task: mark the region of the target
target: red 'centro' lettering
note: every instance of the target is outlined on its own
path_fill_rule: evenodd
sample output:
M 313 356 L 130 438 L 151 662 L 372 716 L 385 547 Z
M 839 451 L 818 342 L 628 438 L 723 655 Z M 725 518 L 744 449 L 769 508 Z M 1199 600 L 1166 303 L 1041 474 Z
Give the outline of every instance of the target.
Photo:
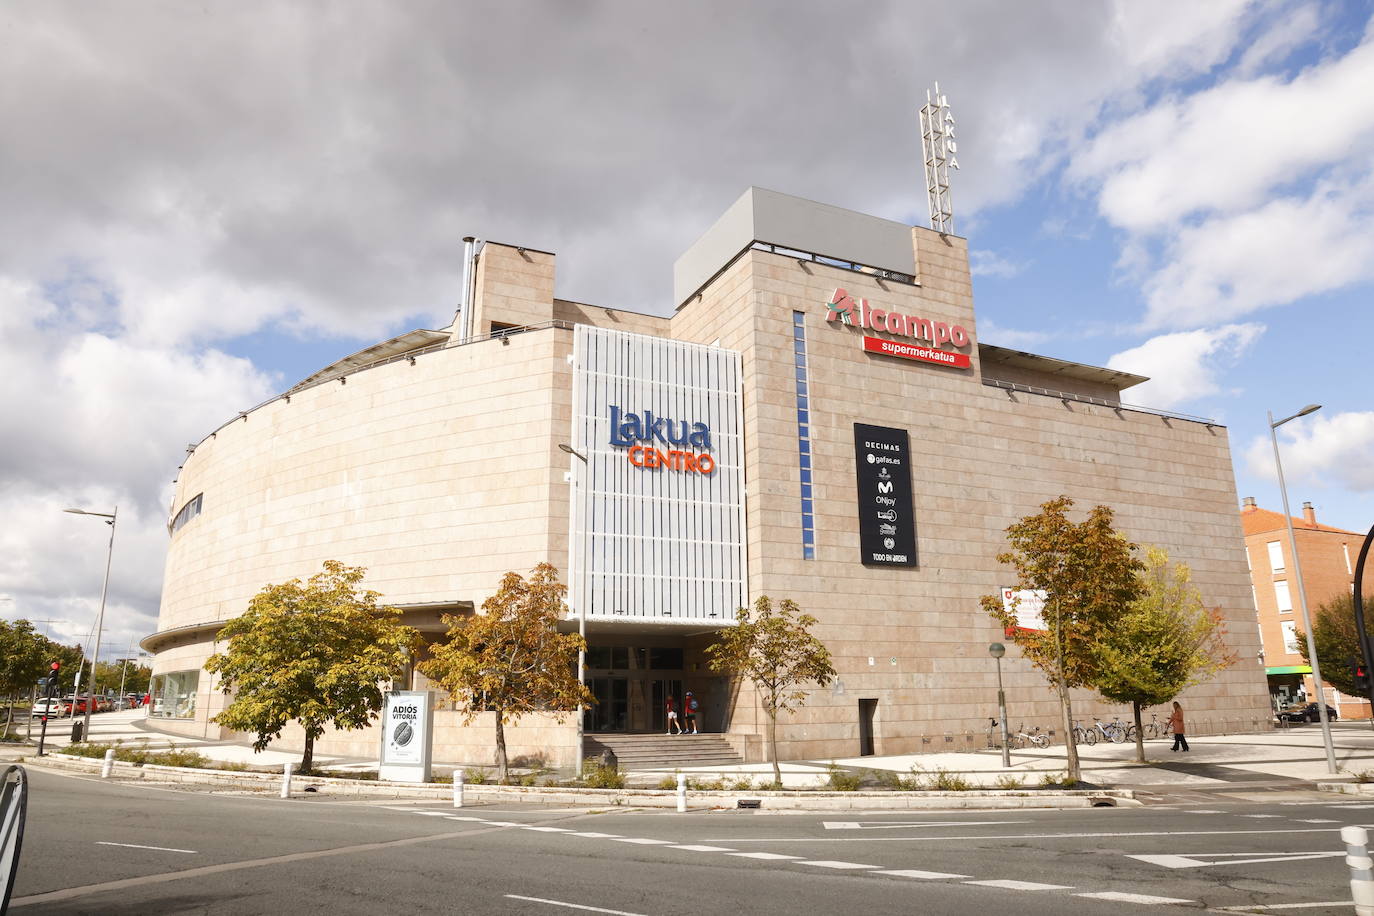
M 644 445 L 636 445 L 628 450 L 628 460 L 635 466 L 645 468 L 661 468 L 705 474 L 714 472 L 715 466 L 713 458 L 707 453 L 698 454 L 680 450 L 672 449 L 665 451 Z

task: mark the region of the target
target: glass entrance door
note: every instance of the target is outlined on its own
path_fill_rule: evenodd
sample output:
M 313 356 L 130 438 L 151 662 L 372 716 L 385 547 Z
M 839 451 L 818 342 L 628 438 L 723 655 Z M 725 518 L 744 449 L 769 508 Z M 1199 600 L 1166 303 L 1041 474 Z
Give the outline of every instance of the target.
M 682 723 L 682 713 L 683 691 L 681 680 L 653 680 L 651 684 L 651 694 L 652 698 L 650 707 L 649 728 L 653 731 L 666 733 L 668 729 L 667 718 L 667 700 L 671 696 L 679 716 L 679 727 Z
M 584 713 L 584 730 L 591 732 L 625 732 L 628 728 L 628 680 L 622 677 L 595 677 L 588 680 L 588 685 L 597 702 Z

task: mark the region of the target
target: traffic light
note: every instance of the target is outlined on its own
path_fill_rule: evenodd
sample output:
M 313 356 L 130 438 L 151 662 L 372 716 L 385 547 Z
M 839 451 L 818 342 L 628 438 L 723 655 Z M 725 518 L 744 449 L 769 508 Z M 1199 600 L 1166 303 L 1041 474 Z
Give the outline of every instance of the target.
M 1354 685 L 1355 690 L 1363 694 L 1368 694 L 1370 687 L 1370 680 L 1369 669 L 1362 663 L 1352 658 L 1348 663 L 1352 681 Z
M 50 667 L 50 675 L 44 679 L 45 683 L 45 696 L 50 699 L 56 691 L 58 686 L 60 667 L 60 662 L 53 662 Z

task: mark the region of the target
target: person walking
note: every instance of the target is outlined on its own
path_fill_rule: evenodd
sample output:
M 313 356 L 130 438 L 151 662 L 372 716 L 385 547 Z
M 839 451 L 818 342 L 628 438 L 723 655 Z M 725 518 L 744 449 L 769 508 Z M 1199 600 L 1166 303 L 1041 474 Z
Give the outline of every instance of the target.
M 694 735 L 699 734 L 697 723 L 698 703 L 692 692 L 688 691 L 685 695 L 685 723 L 684 727 L 687 733 Z
M 667 735 L 681 734 L 682 730 L 677 711 L 675 707 L 675 700 L 673 696 L 669 695 L 666 699 L 665 703 L 668 726 Z
M 1189 746 L 1185 736 L 1185 724 L 1183 711 L 1181 705 L 1174 700 L 1172 713 L 1168 721 L 1169 726 L 1174 734 L 1174 743 L 1170 751 L 1177 751 L 1181 750 L 1185 753 L 1189 751 Z

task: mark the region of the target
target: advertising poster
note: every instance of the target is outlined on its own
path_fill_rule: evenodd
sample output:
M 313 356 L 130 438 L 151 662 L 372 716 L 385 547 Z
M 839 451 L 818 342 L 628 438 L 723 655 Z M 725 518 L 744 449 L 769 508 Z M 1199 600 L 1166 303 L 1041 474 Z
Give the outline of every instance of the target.
M 431 696 L 429 691 L 398 691 L 386 693 L 382 711 L 382 745 L 380 759 L 380 778 L 407 781 L 428 781 L 432 740 Z
M 864 565 L 913 567 L 917 565 L 916 544 L 916 528 L 912 497 L 909 438 L 906 430 L 855 423 L 854 427 L 861 561 Z

